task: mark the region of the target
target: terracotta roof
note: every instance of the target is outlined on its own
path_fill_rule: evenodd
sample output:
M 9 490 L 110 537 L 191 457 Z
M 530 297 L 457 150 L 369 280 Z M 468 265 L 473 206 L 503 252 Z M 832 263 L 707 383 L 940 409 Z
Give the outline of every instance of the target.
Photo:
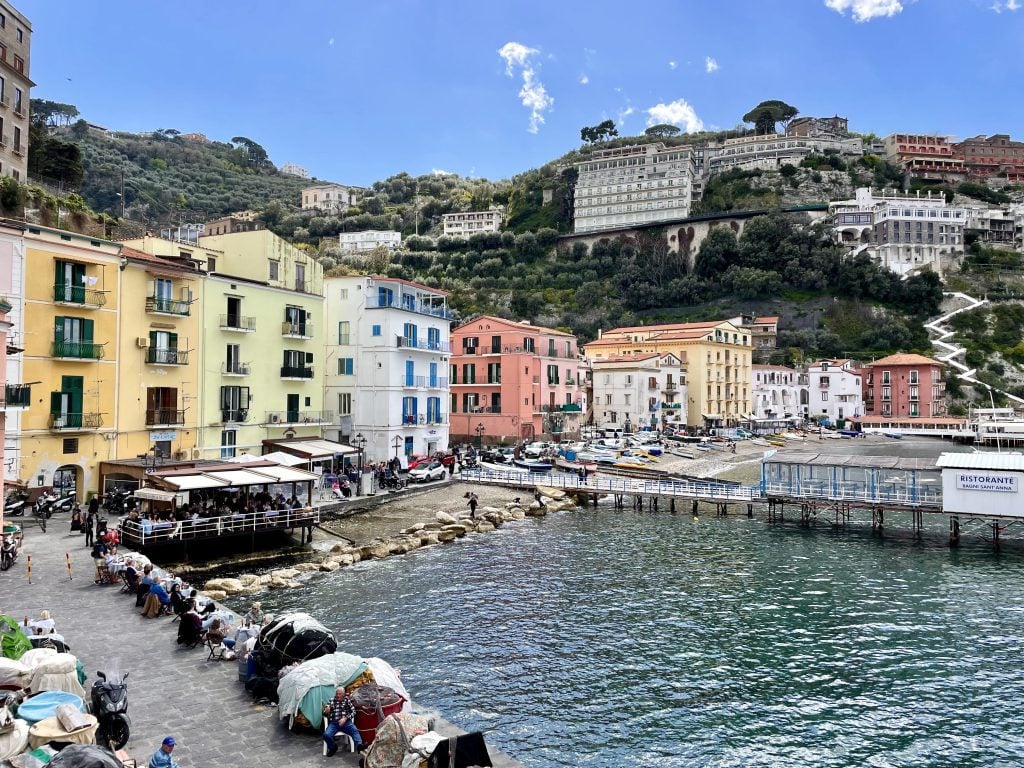
M 704 328 L 703 329 L 716 327 L 724 323 L 729 322 L 728 320 L 712 321 L 656 325 L 623 327 L 613 329 L 603 332 L 604 337 L 611 334 L 631 333 L 641 331 L 662 333 L 666 331 L 688 329 Z
M 910 365 L 914 365 L 943 366 L 940 362 L 922 355 L 910 353 L 897 353 L 866 364 L 866 367 Z
M 452 333 L 456 334 L 472 325 L 482 321 L 495 322 L 522 329 L 571 338 L 576 338 L 573 334 L 542 326 L 536 325 L 523 321 L 516 321 L 489 315 L 481 315 L 466 322 L 454 329 Z
M 121 251 L 121 255 L 132 261 L 144 262 L 156 266 L 171 269 L 194 273 L 198 271 L 192 265 L 190 261 L 177 258 L 156 256 L 134 248 L 126 246 L 122 246 Z
M 632 354 L 619 355 L 607 358 L 600 358 L 592 360 L 592 364 L 619 363 L 638 362 L 653 359 L 657 359 L 661 358 L 663 353 L 636 353 Z
M 754 322 L 759 324 L 763 324 L 778 323 L 779 317 L 777 316 L 766 316 L 762 317 L 755 317 Z

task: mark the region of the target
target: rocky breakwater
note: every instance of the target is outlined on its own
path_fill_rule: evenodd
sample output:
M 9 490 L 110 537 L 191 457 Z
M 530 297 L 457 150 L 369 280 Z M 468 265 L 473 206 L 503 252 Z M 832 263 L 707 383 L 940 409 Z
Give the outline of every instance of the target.
M 362 561 L 377 560 L 452 541 L 472 533 L 484 533 L 494 531 L 505 523 L 530 517 L 542 517 L 550 513 L 576 508 L 576 503 L 559 489 L 541 488 L 541 499 L 526 503 L 517 501 L 506 504 L 504 509 L 493 507 L 479 507 L 474 519 L 466 509 L 436 511 L 433 521 L 413 525 L 402 530 L 395 535 L 376 539 L 361 546 L 336 544 L 328 552 L 309 561 L 261 574 L 245 573 L 236 577 L 216 578 L 206 581 L 203 587 L 204 594 L 216 602 L 230 596 L 253 595 L 266 590 L 300 587 L 304 576 L 317 573 L 329 573 Z

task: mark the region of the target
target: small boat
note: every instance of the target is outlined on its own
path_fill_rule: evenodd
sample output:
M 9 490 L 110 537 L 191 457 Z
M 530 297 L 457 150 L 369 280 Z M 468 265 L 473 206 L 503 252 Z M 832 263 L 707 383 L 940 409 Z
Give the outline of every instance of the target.
M 903 438 L 902 433 L 898 432 L 883 432 L 884 436 L 893 439 L 899 440 Z
M 549 472 L 553 469 L 553 465 L 548 461 L 524 459 L 514 460 L 513 465 L 531 472 Z
M 698 443 L 693 446 L 697 449 L 707 451 L 713 450 L 712 449 L 711 445 L 708 443 Z
M 590 462 L 572 461 L 562 458 L 558 458 L 555 462 L 558 467 L 567 471 L 576 472 L 583 469 L 588 472 L 592 472 L 596 471 L 598 466 L 596 462 Z
M 521 474 L 525 475 L 529 472 L 524 469 L 508 463 L 502 464 L 498 464 L 480 461 L 477 465 L 479 469 L 490 472 L 503 473 L 507 475 L 512 474 Z

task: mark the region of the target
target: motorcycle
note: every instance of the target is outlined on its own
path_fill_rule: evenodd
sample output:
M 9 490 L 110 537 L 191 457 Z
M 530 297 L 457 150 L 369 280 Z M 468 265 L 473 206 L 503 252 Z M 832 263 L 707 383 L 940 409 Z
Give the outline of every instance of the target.
M 5 571 L 11 568 L 17 558 L 20 548 L 20 543 L 16 537 L 12 534 L 7 534 L 3 536 L 2 544 L 0 544 L 0 570 Z
M 70 511 L 73 507 L 75 503 L 75 497 L 72 493 L 65 496 L 59 496 L 51 492 L 42 495 L 36 502 L 36 509 L 44 511 L 47 518 L 51 517 L 55 513 Z
M 28 495 L 25 491 L 19 491 L 9 494 L 4 501 L 4 515 L 9 517 L 16 516 L 22 516 L 25 511 L 25 507 L 27 503 Z
M 127 672 L 116 682 L 109 681 L 104 672 L 98 671 L 96 680 L 91 689 L 91 711 L 98 721 L 96 740 L 98 744 L 108 746 L 113 751 L 123 748 L 130 738 L 130 719 L 127 713 L 128 708 L 127 687 L 125 681 L 128 676 Z
M 121 514 L 126 510 L 128 500 L 133 494 L 129 491 L 116 490 L 106 493 L 102 502 L 103 509 L 112 514 Z
M 383 474 L 380 479 L 379 484 L 380 488 L 391 488 L 398 489 L 402 487 L 402 482 L 398 475 L 388 468 Z

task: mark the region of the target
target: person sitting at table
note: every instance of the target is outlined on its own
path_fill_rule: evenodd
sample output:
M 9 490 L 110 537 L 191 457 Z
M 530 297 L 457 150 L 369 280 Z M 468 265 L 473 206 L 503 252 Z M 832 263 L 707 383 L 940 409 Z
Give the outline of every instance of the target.
M 183 592 L 180 583 L 174 583 L 171 587 L 170 594 L 171 608 L 174 614 L 180 618 L 188 609 L 188 599 Z
M 154 582 L 151 586 L 146 598 L 143 606 L 142 615 L 147 618 L 156 618 L 157 616 L 169 614 L 171 610 L 171 599 L 169 594 L 159 582 Z
M 190 609 L 185 612 L 182 616 L 178 630 L 177 644 L 194 645 L 202 641 L 203 634 L 201 618 L 195 611 Z
M 123 576 L 124 580 L 128 587 L 129 591 L 137 592 L 138 586 L 140 582 L 140 575 L 135 566 L 135 562 L 130 558 L 126 560 Z
M 247 612 L 242 619 L 243 625 L 248 626 L 253 626 L 258 627 L 262 626 L 264 619 L 264 614 L 261 608 L 261 603 L 257 601 L 252 604 Z

